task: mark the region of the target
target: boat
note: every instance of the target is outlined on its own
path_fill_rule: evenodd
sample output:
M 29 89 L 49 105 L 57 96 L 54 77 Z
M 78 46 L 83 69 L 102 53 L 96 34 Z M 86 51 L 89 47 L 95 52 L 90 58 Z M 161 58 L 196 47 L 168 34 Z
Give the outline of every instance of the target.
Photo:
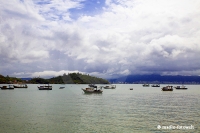
M 87 86 L 91 87 L 95 87 L 97 85 L 93 84 L 90 84 Z
M 2 90 L 13 90 L 14 88 L 14 86 L 12 85 L 7 85 L 9 86 L 4 86 L 0 87 Z
M 104 89 L 115 89 L 116 87 L 116 85 L 108 85 L 110 86 L 105 86 Z
M 133 88 L 130 88 L 130 90 L 133 90 Z
M 19 85 L 14 85 L 14 88 L 28 88 L 27 84 L 17 84 Z
M 48 85 L 38 86 L 38 89 L 41 90 L 52 90 L 52 85 L 51 87 L 48 83 Z
M 89 85 L 90 86 L 84 89 L 82 87 L 82 90 L 86 93 L 102 93 L 103 92 L 102 87 L 102 85 L 98 90 L 98 87 L 96 86 L 92 86 L 92 87 Z
M 183 85 L 181 86 L 177 86 L 173 88 L 180 89 L 185 89 L 183 90 L 187 89 L 189 88 L 187 88 Z
M 152 84 L 154 85 L 150 85 L 153 87 L 160 87 L 160 84 Z
M 162 88 L 162 91 L 173 91 L 173 86 L 168 86 L 170 85 L 167 86 Z
M 143 87 L 149 87 L 149 84 L 143 84 Z
M 61 87 L 58 89 L 64 89 L 66 87 Z

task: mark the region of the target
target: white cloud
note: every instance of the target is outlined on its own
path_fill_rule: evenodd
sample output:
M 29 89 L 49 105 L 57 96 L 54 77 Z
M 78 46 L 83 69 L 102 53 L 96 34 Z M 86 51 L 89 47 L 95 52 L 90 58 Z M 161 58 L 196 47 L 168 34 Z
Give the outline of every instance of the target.
M 49 71 L 35 72 L 31 74 L 31 77 L 42 77 L 42 78 L 46 77 L 50 77 L 55 76 L 53 77 L 58 76 L 62 76 L 65 72 L 65 74 L 72 73 L 78 73 L 79 71 L 78 70 L 72 71 L 61 70 L 59 71 Z M 80 73 L 82 73 L 81 71 Z
M 41 74 L 48 75 L 46 70 L 52 70 L 50 75 L 54 75 L 62 70 L 72 70 L 72 64 L 75 70 L 84 71 L 90 73 L 101 75 L 105 75 L 141 73 L 159 73 L 164 74 L 172 72 L 181 73 L 188 73 L 200 75 L 200 63 L 199 59 L 200 55 L 200 22 L 200 2 L 197 0 L 150 0 L 133 0 L 119 0 L 115 1 L 111 0 L 105 0 L 106 7 L 103 8 L 103 12 L 92 16 L 88 15 L 79 16 L 76 21 L 71 18 L 72 13 L 69 9 L 84 7 L 80 0 L 74 1 L 69 0 L 65 1 L 50 1 L 49 4 L 35 4 L 42 1 L 25 1 L 24 3 L 19 1 L 7 1 L 1 1 L 0 12 L 0 53 L 3 63 L 2 67 L 7 66 L 7 63 L 16 62 L 23 63 L 20 65 L 39 63 L 45 61 L 46 63 L 42 68 L 33 66 L 36 75 L 42 70 Z M 61 70 L 55 64 L 57 57 L 53 56 L 61 56 L 57 62 L 64 63 Z M 60 55 L 51 55 L 51 51 L 60 51 Z M 1 69 L 0 73 L 6 73 Z M 22 69 L 17 72 L 24 71 Z M 51 69 L 48 67 L 52 65 Z

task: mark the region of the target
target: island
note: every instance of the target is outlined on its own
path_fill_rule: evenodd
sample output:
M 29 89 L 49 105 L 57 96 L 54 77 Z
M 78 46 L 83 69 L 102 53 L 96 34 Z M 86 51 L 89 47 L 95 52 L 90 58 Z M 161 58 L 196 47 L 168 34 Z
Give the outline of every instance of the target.
M 96 77 L 94 76 L 90 76 L 89 74 L 75 73 L 71 73 L 65 74 L 65 73 L 61 76 L 54 77 L 47 79 L 39 77 L 30 78 L 30 80 L 23 80 L 19 78 L 13 77 L 8 77 L 10 76 L 5 77 L 2 75 L 0 75 L 0 84 L 16 84 L 20 83 L 33 84 L 109 84 L 109 81 L 105 79 Z

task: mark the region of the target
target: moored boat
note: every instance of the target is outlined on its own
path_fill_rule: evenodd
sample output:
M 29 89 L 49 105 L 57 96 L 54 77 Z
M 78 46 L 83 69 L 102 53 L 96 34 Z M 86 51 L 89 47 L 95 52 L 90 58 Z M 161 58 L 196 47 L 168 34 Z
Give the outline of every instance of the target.
M 64 89 L 66 87 L 61 87 L 58 89 Z
M 173 91 L 173 86 L 165 86 L 167 87 L 163 87 L 162 90 L 163 91 Z
M 183 85 L 181 86 L 177 86 L 173 88 L 180 89 L 184 89 L 182 90 L 189 89 L 187 88 Z
M 14 86 L 12 85 L 7 85 L 9 86 L 4 86 L 0 87 L 2 90 L 13 90 L 14 88 Z
M 48 85 L 38 86 L 38 89 L 41 90 L 52 90 L 52 85 L 51 87 L 48 83 Z
M 84 89 L 82 87 L 82 90 L 86 93 L 102 93 L 103 92 L 102 87 L 99 88 L 99 90 L 97 86 L 90 87 L 92 86 L 88 85 L 90 86 Z
M 160 87 L 160 84 L 152 84 L 154 85 L 150 85 L 153 87 Z
M 115 89 L 116 87 L 116 85 L 108 85 L 103 88 L 105 89 Z
M 149 84 L 143 84 L 143 87 L 149 87 Z
M 14 85 L 14 88 L 28 88 L 27 84 L 17 84 L 19 85 Z

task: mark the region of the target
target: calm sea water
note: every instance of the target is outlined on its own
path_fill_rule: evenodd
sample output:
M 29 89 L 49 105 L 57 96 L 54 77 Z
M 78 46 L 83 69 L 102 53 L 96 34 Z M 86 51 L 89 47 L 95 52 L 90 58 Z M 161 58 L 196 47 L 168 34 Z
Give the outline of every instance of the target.
M 95 133 L 99 132 L 104 133 L 138 133 L 142 132 L 146 133 L 150 132 L 154 133 L 167 132 L 189 132 L 200 133 L 200 85 L 187 85 L 188 90 L 175 90 L 172 92 L 162 92 L 160 88 L 167 85 L 161 85 L 161 87 L 144 87 L 140 84 L 118 84 L 116 89 L 104 89 L 102 94 L 84 94 L 81 88 L 88 87 L 85 85 L 53 85 L 53 90 L 49 91 L 45 90 L 38 90 L 36 84 L 30 84 L 27 89 L 0 90 L 0 132 L 4 133 L 46 133 L 44 132 L 53 133 Z M 180 126 L 191 127 L 191 124 L 195 129 L 181 129 Z M 176 125 L 176 129 L 164 129 L 167 127 L 171 127 Z M 63 90 L 58 88 L 64 86 Z M 128 89 L 133 88 L 133 91 Z

